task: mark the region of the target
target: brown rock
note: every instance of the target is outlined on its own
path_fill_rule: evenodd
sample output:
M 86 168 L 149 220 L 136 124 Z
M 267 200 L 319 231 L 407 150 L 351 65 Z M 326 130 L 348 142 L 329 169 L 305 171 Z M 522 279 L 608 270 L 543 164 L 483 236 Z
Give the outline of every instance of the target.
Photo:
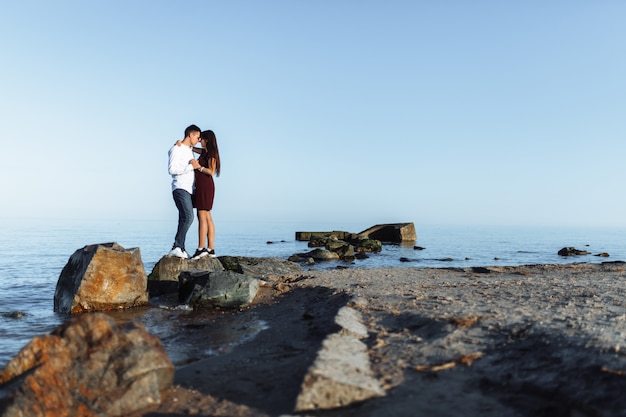
M 107 243 L 90 245 L 76 251 L 70 258 L 61 273 L 56 287 L 54 299 L 54 311 L 73 314 L 87 311 L 119 309 L 144 305 L 148 304 L 147 279 L 140 253 L 139 248 L 125 249 L 116 243 Z
M 172 386 L 174 373 L 174 368 L 158 338 L 148 333 L 140 323 L 130 322 L 118 325 L 110 316 L 100 313 L 79 316 L 58 328 L 51 334 L 35 338 L 0 372 L 0 386 L 7 395 L 0 403 L 0 412 L 3 417 L 26 416 L 122 416 L 161 402 L 160 392 Z

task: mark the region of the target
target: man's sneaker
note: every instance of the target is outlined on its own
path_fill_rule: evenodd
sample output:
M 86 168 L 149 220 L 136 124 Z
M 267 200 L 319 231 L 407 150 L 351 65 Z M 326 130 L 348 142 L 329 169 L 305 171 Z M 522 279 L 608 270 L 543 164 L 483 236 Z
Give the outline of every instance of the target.
M 209 255 L 209 251 L 205 248 L 201 248 L 203 249 L 197 249 L 192 258 L 190 259 L 195 260 L 196 260 Z
M 187 259 L 187 253 L 177 246 L 170 251 L 168 255 L 180 258 Z
M 214 258 L 216 257 L 215 251 L 212 249 L 207 251 L 208 256 Z

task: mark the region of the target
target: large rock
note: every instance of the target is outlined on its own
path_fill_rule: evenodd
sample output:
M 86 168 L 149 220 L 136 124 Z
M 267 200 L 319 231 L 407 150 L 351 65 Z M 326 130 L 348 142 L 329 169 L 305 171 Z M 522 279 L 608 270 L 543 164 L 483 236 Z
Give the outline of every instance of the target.
M 246 275 L 230 271 L 220 271 L 216 272 L 202 271 L 189 271 L 181 274 L 181 290 L 179 300 L 187 303 L 195 309 L 228 308 L 236 308 L 244 306 L 252 302 L 258 292 L 260 284 L 260 280 Z
M 225 269 L 219 259 L 207 256 L 195 260 L 191 259 L 184 259 L 167 255 L 161 258 L 154 267 L 148 278 L 149 281 L 171 281 L 178 282 L 180 273 L 184 271 L 195 270 L 218 271 L 222 271 Z
M 147 279 L 139 248 L 125 249 L 116 243 L 105 243 L 86 246 L 74 252 L 61 272 L 56 288 L 54 298 L 54 311 L 71 314 L 97 310 L 107 310 L 127 308 L 148 304 Z
M 119 324 L 102 312 L 77 316 L 48 335 L 34 338 L 0 373 L 0 386 L 4 395 L 0 402 L 0 413 L 1 417 L 70 416 L 123 416 L 161 402 L 160 392 L 172 386 L 175 369 L 158 338 L 148 333 L 140 323 L 132 322 Z
M 278 258 L 261 258 L 230 256 L 223 256 L 218 258 L 226 270 L 236 272 L 260 279 L 265 280 L 274 281 L 281 278 L 300 275 L 303 269 L 296 263 L 286 260 Z

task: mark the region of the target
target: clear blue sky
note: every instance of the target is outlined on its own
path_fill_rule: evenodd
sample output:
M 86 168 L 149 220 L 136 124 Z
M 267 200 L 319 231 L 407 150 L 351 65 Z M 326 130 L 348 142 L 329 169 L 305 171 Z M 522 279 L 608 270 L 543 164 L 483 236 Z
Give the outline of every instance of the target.
M 411 221 L 420 224 L 560 225 L 626 226 L 626 29 L 625 1 L 223 1 L 25 1 L 4 2 L 0 14 L 0 78 L 1 204 L 3 217 L 31 217 L 176 219 L 167 169 L 167 150 L 190 123 L 216 132 L 222 158 L 222 174 L 216 181 L 215 221 L 324 221 L 377 223 Z

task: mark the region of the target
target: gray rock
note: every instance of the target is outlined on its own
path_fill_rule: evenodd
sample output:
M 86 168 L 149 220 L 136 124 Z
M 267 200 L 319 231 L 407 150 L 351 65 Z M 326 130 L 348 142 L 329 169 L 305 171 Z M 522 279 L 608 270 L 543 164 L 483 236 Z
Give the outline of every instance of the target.
M 219 258 L 226 270 L 236 272 L 260 279 L 272 281 L 281 278 L 300 275 L 303 269 L 296 263 L 288 260 L 277 258 L 265 258 L 243 257 L 224 256 Z
M 139 248 L 125 249 L 116 243 L 105 243 L 86 246 L 74 252 L 61 272 L 56 288 L 54 298 L 54 311 L 73 314 L 87 311 L 121 309 L 144 305 L 148 304 L 147 279 L 140 253 Z
M 312 258 L 316 261 L 324 261 L 339 260 L 340 256 L 336 253 L 325 249 L 317 248 L 310 252 L 302 254 L 298 254 L 298 256 L 303 257 L 308 257 Z
M 207 286 L 212 271 L 200 270 L 190 270 L 188 271 L 183 271 L 179 276 L 179 281 L 177 285 L 178 289 L 178 301 L 184 304 L 188 303 L 192 294 L 197 287 L 201 288 Z
M 315 264 L 315 260 L 313 258 L 309 257 L 304 254 L 298 255 L 299 254 L 294 254 L 289 257 L 288 260 L 295 263 L 307 265 L 311 265 Z
M 195 277 L 197 284 L 193 284 L 193 289 L 190 293 L 188 303 L 191 306 L 195 309 L 214 308 L 236 308 L 244 306 L 252 302 L 258 291 L 260 284 L 260 280 L 246 275 L 230 271 L 220 271 L 216 272 L 209 272 L 207 276 L 203 276 L 198 273 Z

